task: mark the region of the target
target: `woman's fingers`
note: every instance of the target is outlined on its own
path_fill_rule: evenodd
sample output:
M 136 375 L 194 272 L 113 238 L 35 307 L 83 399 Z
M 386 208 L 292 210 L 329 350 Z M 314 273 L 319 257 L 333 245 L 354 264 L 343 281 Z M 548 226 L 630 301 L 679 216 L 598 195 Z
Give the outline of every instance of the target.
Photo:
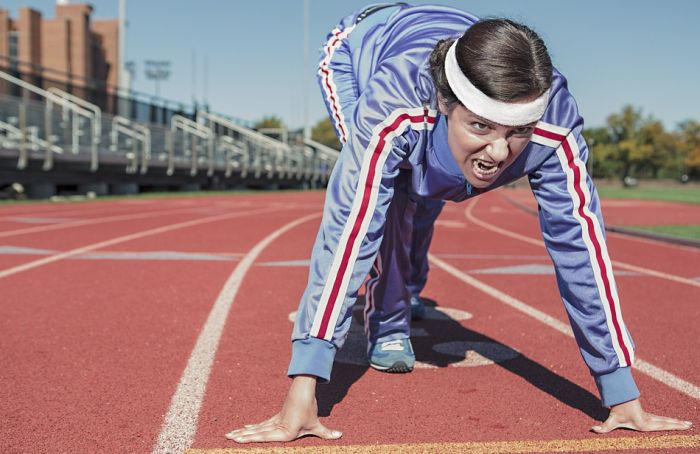
M 339 439 L 343 434 L 339 431 L 329 429 L 318 421 L 313 427 L 306 429 L 302 429 L 295 433 L 290 432 L 286 427 L 275 424 L 270 420 L 254 426 L 246 427 L 227 433 L 225 437 L 239 443 L 263 442 L 280 441 L 290 441 L 306 435 L 311 435 L 326 439 Z
M 624 427 L 617 419 L 614 415 L 610 415 L 603 424 L 591 427 L 591 430 L 599 434 L 605 434 L 610 432 L 618 428 Z M 630 426 L 626 428 L 631 428 Z
M 645 426 L 645 428 L 640 430 L 654 431 L 669 430 L 686 430 L 692 428 L 692 422 L 680 420 L 675 418 L 653 415 L 649 415 L 649 422 Z
M 228 439 L 233 439 L 242 436 L 246 436 L 265 432 L 276 429 L 276 426 L 271 425 L 269 426 L 258 427 L 246 429 L 239 429 L 230 433 L 226 435 Z
M 276 415 L 264 421 L 256 424 L 252 424 L 246 425 L 245 424 L 244 429 L 251 429 L 253 428 L 264 427 L 276 424 L 278 421 L 278 416 L 280 415 Z
M 291 433 L 286 428 L 274 425 L 270 425 L 253 429 L 243 429 L 232 432 L 226 435 L 226 437 L 238 443 L 268 442 L 277 441 L 289 441 L 307 435 L 311 435 L 326 439 L 337 439 L 341 437 L 343 433 L 328 428 L 319 423 L 311 429 L 305 429 L 296 434 Z
M 692 428 L 692 422 L 663 416 L 659 416 L 646 413 L 631 419 L 626 419 L 612 413 L 603 424 L 592 427 L 593 431 L 600 434 L 608 433 L 616 429 L 621 428 L 647 432 L 652 431 L 686 430 Z
M 319 422 L 313 427 L 305 430 L 302 430 L 298 436 L 299 437 L 306 435 L 313 435 L 323 439 L 338 439 L 342 437 L 342 432 L 336 430 L 332 430 L 328 428 Z
M 260 429 L 244 435 L 240 434 L 232 438 L 235 442 L 240 443 L 268 442 L 279 441 L 290 441 L 296 438 L 289 433 L 286 429 L 279 427 L 272 427 Z
M 246 425 L 241 428 L 235 429 L 224 436 L 229 439 L 234 439 L 237 435 L 249 434 L 251 430 L 260 429 L 268 427 L 273 426 L 278 423 L 279 418 L 279 414 L 278 414 L 266 420 L 256 424 L 252 424 Z

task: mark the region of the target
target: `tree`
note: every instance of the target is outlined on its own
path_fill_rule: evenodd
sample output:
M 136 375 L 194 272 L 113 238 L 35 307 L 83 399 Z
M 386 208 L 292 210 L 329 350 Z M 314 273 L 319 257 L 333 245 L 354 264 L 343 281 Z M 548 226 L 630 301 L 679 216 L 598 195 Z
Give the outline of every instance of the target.
M 635 164 L 643 160 L 650 150 L 639 142 L 639 132 L 644 121 L 642 114 L 640 109 L 636 109 L 629 105 L 624 107 L 622 112 L 618 114 L 613 114 L 608 117 L 607 122 L 612 146 L 610 152 L 620 164 L 620 173 L 618 176 L 623 180 L 635 172 Z
M 280 118 L 275 115 L 267 116 L 260 120 L 254 124 L 254 129 L 275 128 L 286 128 L 283 122 Z
M 694 120 L 688 120 L 683 122 L 679 126 L 679 130 L 676 135 L 681 158 L 684 168 L 688 175 L 697 177 L 700 176 L 700 123 Z
M 326 117 L 318 122 L 313 127 L 311 131 L 311 138 L 315 141 L 340 151 L 341 145 L 336 135 L 334 127 L 329 118 Z
M 641 176 L 649 176 L 654 178 L 672 176 L 678 176 L 680 172 L 681 162 L 679 155 L 676 138 L 671 134 L 665 131 L 663 124 L 659 121 L 650 119 L 641 126 L 639 133 L 639 141 L 642 145 L 646 154 L 638 159 L 636 165 Z
M 592 128 L 584 129 L 582 133 L 589 148 L 588 166 L 590 174 L 598 178 L 609 178 L 619 174 L 620 170 L 620 163 L 616 157 L 616 149 L 612 144 L 610 135 L 607 127 Z
M 616 176 L 623 180 L 629 176 L 653 178 L 664 177 L 677 177 L 683 169 L 683 160 L 680 133 L 673 134 L 666 131 L 662 123 L 650 116 L 643 115 L 641 110 L 628 105 L 619 113 L 612 114 L 607 118 L 607 127 L 588 129 L 583 132 L 590 149 L 589 162 L 592 166 L 592 174 L 598 177 L 607 177 Z
M 280 118 L 275 115 L 265 117 L 254 124 L 254 129 L 277 140 L 284 142 L 288 142 L 288 132 L 286 126 Z
M 618 176 L 624 180 L 627 176 L 659 177 L 662 170 L 667 174 L 677 174 L 679 163 L 677 149 L 677 142 L 673 135 L 666 132 L 661 122 L 650 116 L 644 116 L 641 110 L 627 104 L 620 113 L 610 115 L 607 120 L 610 143 L 599 152 L 616 161 L 619 169 Z

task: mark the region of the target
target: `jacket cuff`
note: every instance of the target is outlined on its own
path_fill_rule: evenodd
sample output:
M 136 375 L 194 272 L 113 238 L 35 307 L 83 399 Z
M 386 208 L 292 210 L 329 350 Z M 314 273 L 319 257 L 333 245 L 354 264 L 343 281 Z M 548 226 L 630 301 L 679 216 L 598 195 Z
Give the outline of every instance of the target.
M 630 367 L 622 367 L 610 373 L 599 375 L 594 377 L 601 397 L 603 406 L 609 407 L 636 399 L 641 395 L 632 376 Z
M 306 339 L 293 340 L 292 345 L 292 356 L 288 370 L 288 376 L 291 377 L 298 375 L 312 375 L 317 377 L 322 382 L 329 382 L 332 368 L 336 352 L 336 347 L 330 342 L 318 338 L 310 337 Z

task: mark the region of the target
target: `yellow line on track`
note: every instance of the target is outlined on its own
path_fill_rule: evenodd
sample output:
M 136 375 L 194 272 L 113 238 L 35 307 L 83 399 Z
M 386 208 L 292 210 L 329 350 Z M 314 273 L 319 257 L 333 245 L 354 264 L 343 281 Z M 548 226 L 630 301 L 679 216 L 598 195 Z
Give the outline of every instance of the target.
M 308 447 L 270 447 L 191 449 L 187 450 L 186 454 L 324 454 L 354 454 L 377 453 L 387 454 L 444 453 L 463 453 L 486 454 L 511 453 L 579 452 L 587 452 L 621 450 L 700 448 L 700 435 L 675 435 L 670 436 L 636 437 L 548 440 L 500 441 L 484 442 L 438 443 L 368 445 L 328 445 Z

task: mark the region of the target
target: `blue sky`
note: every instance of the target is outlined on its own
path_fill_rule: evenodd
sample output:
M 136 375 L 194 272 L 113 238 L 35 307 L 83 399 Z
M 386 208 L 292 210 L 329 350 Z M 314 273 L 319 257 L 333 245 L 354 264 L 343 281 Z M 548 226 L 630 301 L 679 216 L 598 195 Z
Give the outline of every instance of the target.
M 304 93 L 308 93 L 309 116 L 311 124 L 324 117 L 325 112 L 314 76 L 318 53 L 328 31 L 333 28 L 341 17 L 369 2 L 354 0 L 310 0 L 309 67 L 304 67 L 303 0 L 189 0 L 127 0 L 127 59 L 136 61 L 137 75 L 132 88 L 141 92 L 155 93 L 154 83 L 145 78 L 143 61 L 149 59 L 171 60 L 172 75 L 160 88 L 162 97 L 190 103 L 194 97 L 201 101 L 204 96 L 204 58 L 208 60 L 207 97 L 212 110 L 254 121 L 266 115 L 278 115 L 290 126 L 302 125 Z M 689 118 L 700 119 L 700 88 L 700 29 L 696 22 L 700 15 L 700 2 L 693 0 L 649 1 L 643 0 L 533 1 L 487 0 L 458 1 L 444 0 L 436 2 L 416 1 L 412 3 L 437 3 L 457 7 L 481 16 L 504 16 L 527 23 L 543 37 L 549 48 L 555 64 L 566 76 L 588 126 L 602 126 L 607 116 L 629 103 L 663 121 L 667 128 L 673 128 L 678 122 Z M 18 6 L 32 6 L 48 17 L 54 17 L 54 2 L 49 0 L 2 0 L 0 7 L 10 10 L 15 18 Z M 93 18 L 117 18 L 118 0 L 95 0 Z M 196 85 L 193 91 L 193 52 L 197 54 Z

